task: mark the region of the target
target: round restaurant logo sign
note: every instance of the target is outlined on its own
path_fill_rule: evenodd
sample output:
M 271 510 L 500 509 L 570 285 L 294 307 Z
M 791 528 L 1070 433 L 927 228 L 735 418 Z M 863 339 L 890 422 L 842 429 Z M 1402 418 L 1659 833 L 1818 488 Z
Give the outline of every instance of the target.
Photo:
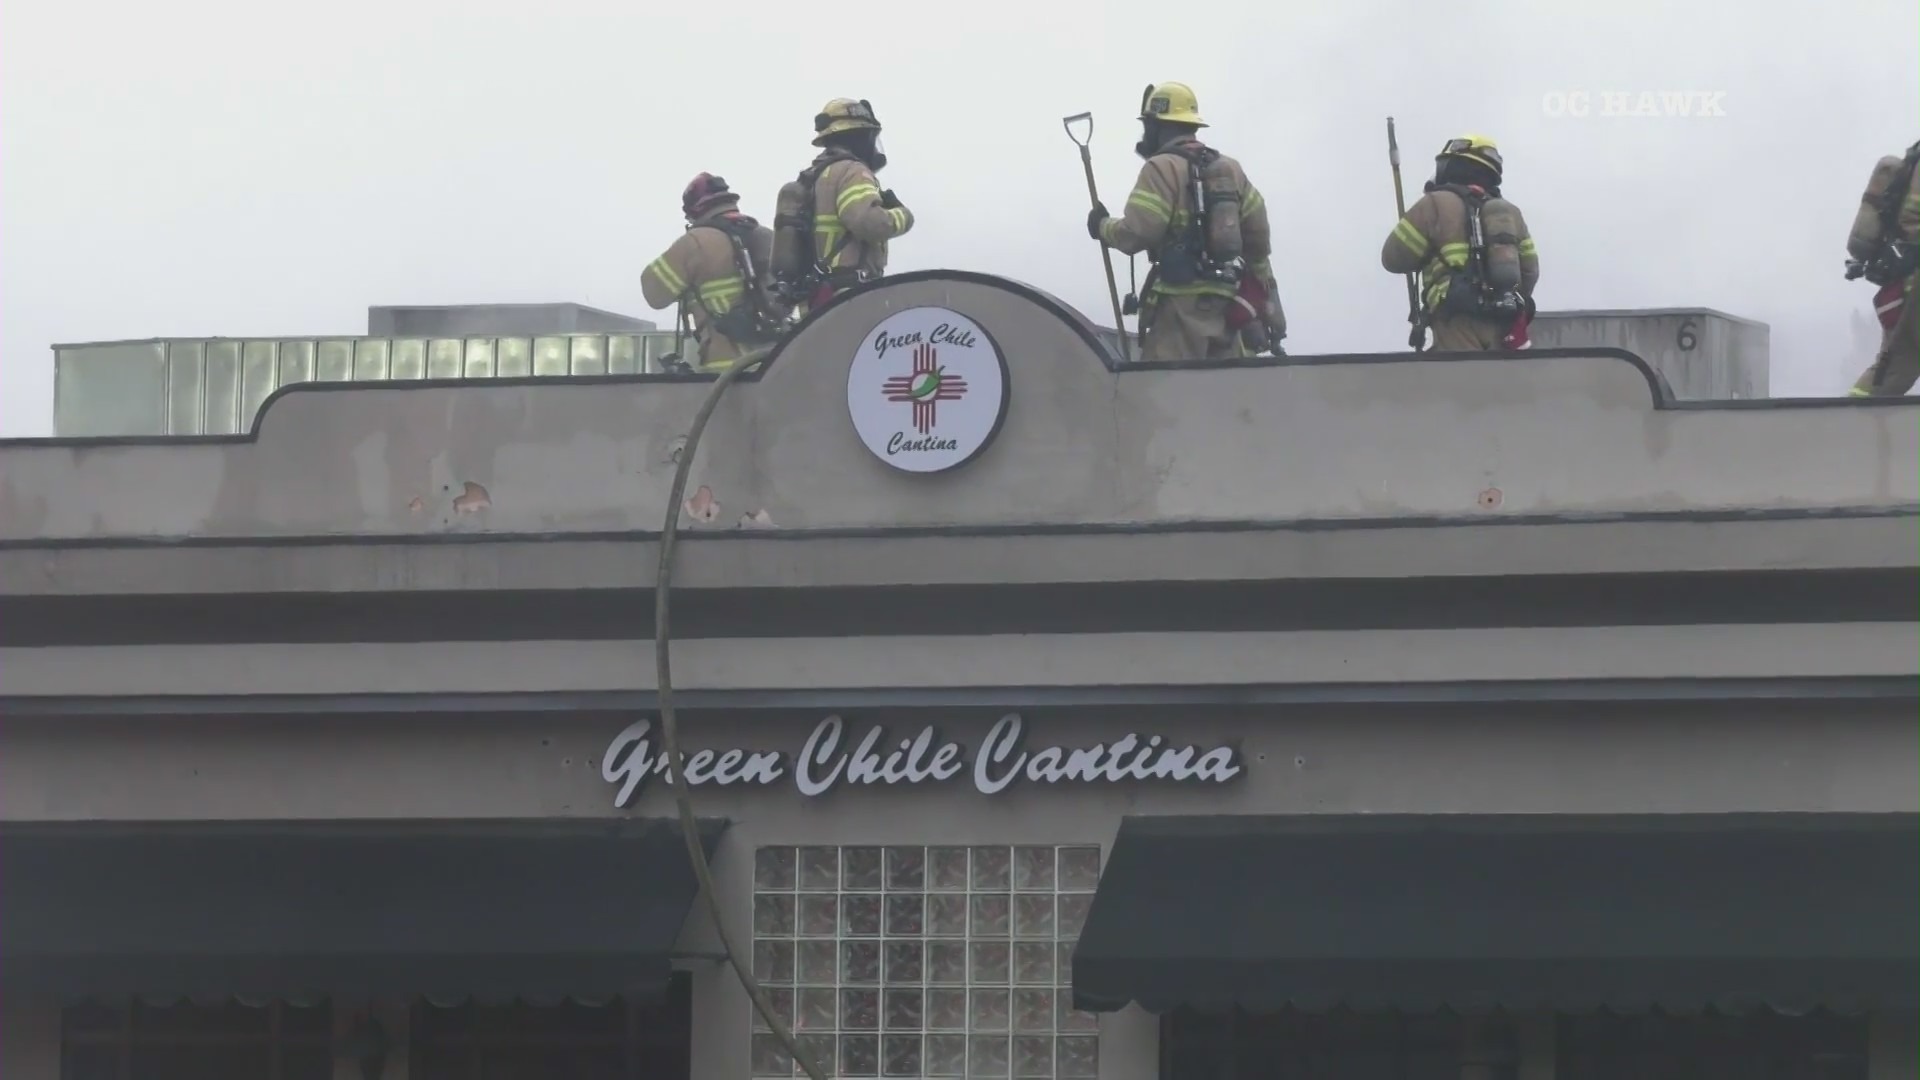
M 970 461 L 992 441 L 1004 419 L 1008 400 L 1008 371 L 999 347 L 976 322 L 950 309 L 926 306 L 896 312 L 869 331 L 851 362 L 847 390 L 849 414 L 861 441 L 882 461 L 904 471 L 927 473 L 948 470 Z

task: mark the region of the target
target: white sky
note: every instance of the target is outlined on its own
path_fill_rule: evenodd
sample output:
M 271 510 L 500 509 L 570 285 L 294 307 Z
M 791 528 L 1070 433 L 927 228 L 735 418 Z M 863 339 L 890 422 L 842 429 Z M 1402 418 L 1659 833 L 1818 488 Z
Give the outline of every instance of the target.
M 1540 3 L 1214 0 L 1209 4 L 898 0 L 869 6 L 462 0 L 277 2 L 8 0 L 0 11 L 0 435 L 45 435 L 51 427 L 52 342 L 168 336 L 363 333 L 367 305 L 572 300 L 644 316 L 637 274 L 681 230 L 677 193 L 697 170 L 721 172 L 765 220 L 776 188 L 810 159 L 811 115 L 832 95 L 869 97 L 887 126 L 888 182 L 920 219 L 894 252 L 893 270 L 960 267 L 1023 279 L 1110 322 L 1095 246 L 1084 236 L 1085 183 L 1059 117 L 1091 108 L 1101 194 L 1117 209 L 1136 170 L 1134 114 L 1144 83 L 1177 78 L 1196 87 L 1214 145 L 1239 158 L 1269 198 L 1293 354 L 1403 349 L 1404 286 L 1378 268 L 1378 247 L 1394 221 L 1382 121 L 1397 117 L 1410 191 L 1430 172 L 1433 149 L 1460 130 L 1493 133 L 1508 156 L 1508 186 L 1542 246 L 1542 308 L 1708 306 L 1771 323 L 1774 394 L 1839 394 L 1858 371 L 1849 326 L 1872 290 L 1840 279 L 1844 236 L 1872 162 L 1920 138 L 1920 9 L 1910 0 L 1833 0 L 1814 6 L 1722 0 L 1546 0 Z M 1550 118 L 1543 96 L 1570 91 L 1724 91 L 1721 118 Z

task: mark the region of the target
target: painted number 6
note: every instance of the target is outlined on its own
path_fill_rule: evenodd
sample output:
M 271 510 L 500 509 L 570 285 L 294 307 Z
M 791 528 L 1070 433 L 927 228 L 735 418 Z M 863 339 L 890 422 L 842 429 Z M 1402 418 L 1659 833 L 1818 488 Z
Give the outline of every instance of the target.
M 1678 330 L 1676 341 L 1677 346 L 1681 352 L 1692 352 L 1697 345 L 1696 326 L 1693 320 L 1689 319 L 1682 322 Z

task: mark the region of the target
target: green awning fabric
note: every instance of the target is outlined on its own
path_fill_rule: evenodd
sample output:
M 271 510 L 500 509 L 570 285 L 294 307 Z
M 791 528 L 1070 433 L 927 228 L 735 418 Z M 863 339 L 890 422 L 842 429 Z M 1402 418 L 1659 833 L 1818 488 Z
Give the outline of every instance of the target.
M 669 975 L 668 957 L 697 891 L 676 821 L 630 820 L 617 822 L 423 824 L 74 826 L 0 831 L 0 990 L 72 997 L 127 994 L 166 997 L 362 995 L 492 1000 L 643 993 L 659 990 Z M 702 822 L 704 844 L 711 852 L 725 823 Z
M 1719 1010 L 1911 1010 L 1920 1005 L 1920 815 L 1784 815 L 1159 817 L 1125 819 L 1114 846 L 1074 957 L 1073 986 L 1077 1007 L 1106 1012 L 1135 1002 L 1148 1009 L 1394 1009 Z

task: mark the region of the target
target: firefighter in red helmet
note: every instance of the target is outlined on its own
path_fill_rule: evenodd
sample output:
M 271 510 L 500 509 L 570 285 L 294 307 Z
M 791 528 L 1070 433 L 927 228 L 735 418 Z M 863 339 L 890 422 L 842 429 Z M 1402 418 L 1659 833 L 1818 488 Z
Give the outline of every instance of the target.
M 721 177 L 703 171 L 683 190 L 682 205 L 687 230 L 642 273 L 642 290 L 648 305 L 657 310 L 679 303 L 682 316 L 691 320 L 698 344 L 700 370 L 715 372 L 768 352 L 788 328 L 787 312 L 769 293 L 772 231 L 738 210 L 738 197 Z

